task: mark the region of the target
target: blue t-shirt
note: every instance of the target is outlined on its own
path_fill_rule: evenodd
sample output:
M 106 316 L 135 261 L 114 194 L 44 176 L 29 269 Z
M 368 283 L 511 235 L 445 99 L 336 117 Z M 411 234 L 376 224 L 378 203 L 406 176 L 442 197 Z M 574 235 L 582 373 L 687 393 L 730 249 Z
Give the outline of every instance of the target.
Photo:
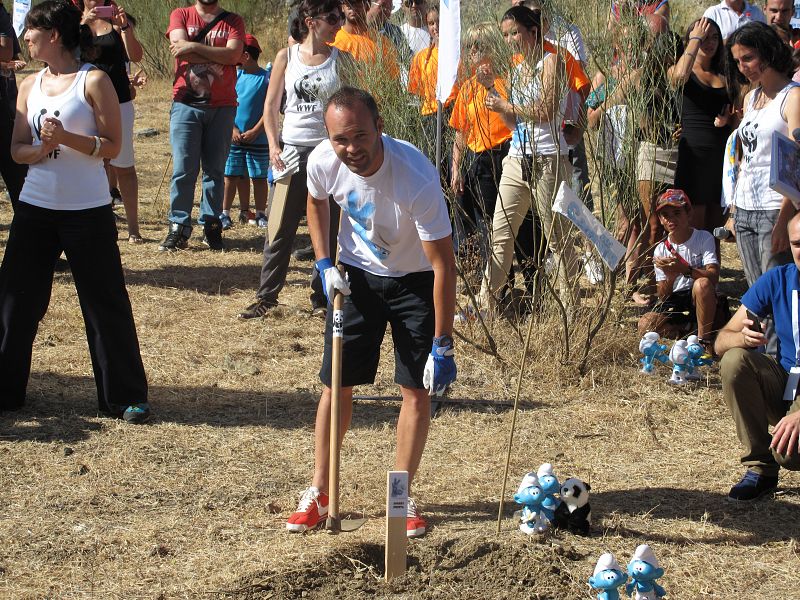
M 760 318 L 772 315 L 775 329 L 778 340 L 778 354 L 781 366 L 788 372 L 796 364 L 796 351 L 793 337 L 792 292 L 800 289 L 797 266 L 793 263 L 771 269 L 761 276 L 743 296 L 741 300 L 742 304 Z
M 271 70 L 271 65 L 266 70 L 261 68 L 255 73 L 247 73 L 242 69 L 237 70 L 236 92 L 238 97 L 238 106 L 235 119 L 235 126 L 243 133 L 252 128 L 262 116 Z M 266 145 L 268 141 L 266 135 L 264 130 L 251 144 Z

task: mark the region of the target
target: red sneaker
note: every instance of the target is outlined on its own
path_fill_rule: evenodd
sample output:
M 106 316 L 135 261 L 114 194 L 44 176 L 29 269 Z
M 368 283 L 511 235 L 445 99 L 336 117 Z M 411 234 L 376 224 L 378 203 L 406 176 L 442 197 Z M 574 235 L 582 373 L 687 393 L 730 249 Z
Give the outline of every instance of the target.
M 326 519 L 328 512 L 328 496 L 312 486 L 305 490 L 301 496 L 297 510 L 288 518 L 286 526 L 288 531 L 293 532 L 302 532 L 316 527 Z
M 407 537 L 414 538 L 423 536 L 426 532 L 426 527 L 427 525 L 425 519 L 420 515 L 419 510 L 412 498 L 408 498 L 407 519 Z

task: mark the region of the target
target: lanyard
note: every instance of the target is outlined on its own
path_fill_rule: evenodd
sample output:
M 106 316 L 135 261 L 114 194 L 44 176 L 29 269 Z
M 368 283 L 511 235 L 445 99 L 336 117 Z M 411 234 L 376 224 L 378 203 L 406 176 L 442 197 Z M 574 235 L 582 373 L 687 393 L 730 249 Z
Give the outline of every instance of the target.
M 793 339 L 795 346 L 795 353 L 796 355 L 795 366 L 800 368 L 800 315 L 799 311 L 800 307 L 800 302 L 798 298 L 798 290 L 793 290 L 792 295 L 792 319 Z

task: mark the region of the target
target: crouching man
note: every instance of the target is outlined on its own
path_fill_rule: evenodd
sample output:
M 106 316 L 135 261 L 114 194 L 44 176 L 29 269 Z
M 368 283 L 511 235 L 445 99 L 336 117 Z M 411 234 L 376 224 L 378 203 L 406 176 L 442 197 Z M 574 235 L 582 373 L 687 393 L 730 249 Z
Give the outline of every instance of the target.
M 762 275 L 742 297 L 742 305 L 729 322 L 719 333 L 715 345 L 716 353 L 722 356 L 721 367 L 723 395 L 735 421 L 737 436 L 745 450 L 740 462 L 748 469 L 740 481 L 730 489 L 728 499 L 736 501 L 752 501 L 777 487 L 779 467 L 800 471 L 800 405 L 796 399 L 797 380 L 800 375 L 800 312 L 798 270 L 800 263 L 800 213 L 787 223 L 793 263 L 773 268 Z M 760 329 L 759 321 L 771 314 L 773 318 L 778 344 L 777 360 L 755 349 L 766 344 L 767 339 Z M 774 425 L 773 433 L 769 433 L 769 425 Z
M 640 336 L 649 331 L 655 331 L 664 336 L 675 338 L 683 335 L 696 325 L 698 337 L 709 346 L 716 309 L 716 291 L 719 275 L 719 267 L 714 238 L 707 231 L 691 228 L 688 222 L 692 204 L 683 190 L 669 189 L 657 199 L 655 209 L 658 218 L 668 235 L 655 249 L 653 258 L 654 268 L 657 284 L 658 300 L 651 312 L 646 313 L 639 321 Z
M 344 295 L 341 409 L 340 431 L 344 434 L 351 422 L 353 385 L 373 383 L 377 372 L 380 347 L 388 322 L 391 326 L 395 358 L 395 381 L 399 384 L 403 400 L 398 422 L 395 469 L 409 471 L 409 488 L 420 463 L 430 424 L 430 393 L 441 393 L 456 378 L 452 335 L 456 274 L 449 217 L 435 167 L 411 144 L 382 135 L 383 123 L 374 99 L 366 92 L 345 86 L 331 96 L 323 112 L 329 140 L 323 142 L 309 155 L 307 171 L 308 196 L 307 221 L 326 295 L 331 302 L 336 288 Z M 328 511 L 329 428 L 330 424 L 332 311 L 328 311 L 325 333 L 325 346 L 320 378 L 324 386 L 315 423 L 315 461 L 312 485 L 302 495 L 297 511 L 288 518 L 287 530 L 300 533 L 324 521 Z M 343 209 L 338 237 L 339 259 L 347 274 L 343 279 L 329 254 L 329 195 Z M 425 534 L 427 524 L 410 497 L 406 533 L 411 538 Z

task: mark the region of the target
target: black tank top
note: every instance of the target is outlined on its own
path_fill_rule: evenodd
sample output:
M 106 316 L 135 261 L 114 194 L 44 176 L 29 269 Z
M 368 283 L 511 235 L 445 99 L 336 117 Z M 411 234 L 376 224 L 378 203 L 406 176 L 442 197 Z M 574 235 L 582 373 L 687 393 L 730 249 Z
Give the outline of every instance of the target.
M 714 88 L 703 83 L 692 73 L 683 88 L 683 98 L 681 115 L 682 135 L 692 146 L 700 146 L 707 147 L 724 145 L 731 131 L 729 126 L 718 128 L 714 126 L 714 119 L 722 110 L 725 105 L 730 103 L 726 88 Z
M 119 103 L 123 103 L 131 101 L 130 84 L 126 68 L 128 59 L 121 36 L 115 29 L 106 34 L 95 36 L 94 44 L 98 54 L 93 64 L 108 75 L 118 96 Z

